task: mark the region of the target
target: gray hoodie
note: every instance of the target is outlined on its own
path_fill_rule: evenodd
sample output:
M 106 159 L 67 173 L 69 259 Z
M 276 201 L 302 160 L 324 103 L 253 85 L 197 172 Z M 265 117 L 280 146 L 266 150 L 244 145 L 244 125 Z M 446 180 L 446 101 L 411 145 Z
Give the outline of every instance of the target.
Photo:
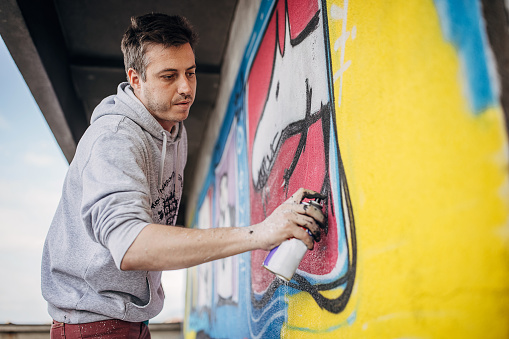
M 120 83 L 117 94 L 105 98 L 93 112 L 91 124 L 80 141 L 64 182 L 62 196 L 47 236 L 42 257 L 42 293 L 48 304 L 49 313 L 56 321 L 68 323 L 84 323 L 114 318 L 132 322 L 145 321 L 157 315 L 162 310 L 164 295 L 161 284 L 161 272 L 133 271 L 121 271 L 120 265 L 124 255 L 141 230 L 150 223 L 175 225 L 183 184 L 183 173 L 187 157 L 187 136 L 183 124 L 179 123 L 171 133 L 165 131 L 134 95 L 128 83 Z

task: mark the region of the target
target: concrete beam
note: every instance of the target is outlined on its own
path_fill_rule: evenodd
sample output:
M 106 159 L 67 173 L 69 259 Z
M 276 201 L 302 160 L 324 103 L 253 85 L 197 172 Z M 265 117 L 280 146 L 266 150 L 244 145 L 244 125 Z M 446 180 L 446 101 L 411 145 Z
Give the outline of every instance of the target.
M 78 140 L 82 135 L 88 124 L 82 106 L 75 94 L 68 68 L 67 57 L 65 53 L 65 46 L 62 38 L 50 23 L 58 26 L 58 19 L 54 7 L 48 8 L 48 4 L 53 1 L 41 1 L 31 2 L 27 1 L 3 0 L 0 4 L 0 33 L 15 62 L 66 158 L 70 162 L 73 158 Z M 30 28 L 26 23 L 30 21 Z

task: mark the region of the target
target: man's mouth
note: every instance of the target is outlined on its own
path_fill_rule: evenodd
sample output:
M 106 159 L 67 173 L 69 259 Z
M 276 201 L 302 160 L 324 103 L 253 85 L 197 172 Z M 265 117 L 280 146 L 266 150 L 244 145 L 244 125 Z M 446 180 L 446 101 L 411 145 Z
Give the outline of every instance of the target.
M 192 100 L 181 100 L 183 101 L 178 101 L 174 103 L 173 102 L 173 106 L 181 110 L 189 110 L 193 102 Z

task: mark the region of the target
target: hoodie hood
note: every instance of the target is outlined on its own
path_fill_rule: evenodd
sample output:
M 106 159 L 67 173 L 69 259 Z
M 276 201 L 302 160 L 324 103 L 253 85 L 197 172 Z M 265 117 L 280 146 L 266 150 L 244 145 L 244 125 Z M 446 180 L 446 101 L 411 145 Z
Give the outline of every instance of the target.
M 91 118 L 91 123 L 93 123 L 102 117 L 110 115 L 121 115 L 126 117 L 133 121 L 152 136 L 154 138 L 162 141 L 161 158 L 158 178 L 159 186 L 163 185 L 163 175 L 168 144 L 177 144 L 177 163 L 181 162 L 178 145 L 182 139 L 183 123 L 179 122 L 175 126 L 171 132 L 166 131 L 145 107 L 141 101 L 137 98 L 128 82 L 124 82 L 119 84 L 116 95 L 112 95 L 104 99 L 95 109 Z
M 101 117 L 109 115 L 122 115 L 132 120 L 156 139 L 163 140 L 165 134 L 168 143 L 178 142 L 182 137 L 183 123 L 179 122 L 171 133 L 165 130 L 146 108 L 143 104 L 135 95 L 132 88 L 128 82 L 122 82 L 117 88 L 117 94 L 105 98 L 94 110 L 91 119 L 92 124 Z

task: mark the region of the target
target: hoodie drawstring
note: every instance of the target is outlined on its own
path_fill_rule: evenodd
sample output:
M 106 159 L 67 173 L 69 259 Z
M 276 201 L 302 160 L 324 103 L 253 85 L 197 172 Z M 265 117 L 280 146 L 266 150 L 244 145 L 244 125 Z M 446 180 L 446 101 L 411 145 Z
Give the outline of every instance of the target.
M 175 190 L 178 198 L 179 197 L 181 196 L 181 183 L 178 179 L 178 176 L 175 181 L 176 188 Z M 177 168 L 180 174 L 180 163 L 181 165 L 179 153 L 180 145 L 180 140 L 178 140 L 177 143 L 177 166 L 178 166 Z M 179 203 L 180 205 L 180 202 Z
M 162 149 L 160 166 L 159 177 L 159 186 L 161 189 L 163 178 L 164 165 L 166 154 L 167 140 L 167 136 L 165 132 L 164 131 L 162 132 L 163 136 L 163 142 Z

